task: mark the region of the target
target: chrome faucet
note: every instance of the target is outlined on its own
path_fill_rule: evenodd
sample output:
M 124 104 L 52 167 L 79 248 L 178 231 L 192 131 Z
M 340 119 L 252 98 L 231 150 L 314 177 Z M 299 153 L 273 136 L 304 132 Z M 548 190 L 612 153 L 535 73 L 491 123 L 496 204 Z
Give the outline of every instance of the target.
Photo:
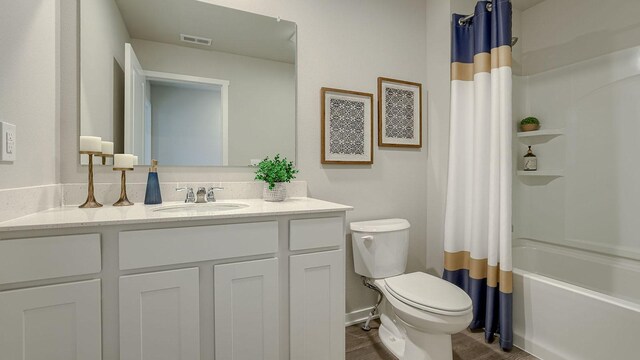
M 194 193 L 194 189 L 191 187 L 182 187 L 180 188 L 176 188 L 176 191 L 186 191 L 185 203 L 201 203 L 216 202 L 215 193 L 216 190 L 223 190 L 223 187 L 210 187 L 208 190 L 204 187 L 199 187 L 196 193 Z
M 176 188 L 176 191 L 186 191 L 186 197 L 184 202 L 187 203 L 195 203 L 196 201 L 196 199 L 193 188 L 189 187 L 184 187 L 180 188 Z
M 208 191 L 207 192 L 207 202 L 216 202 L 215 193 L 216 190 L 224 190 L 224 188 L 222 187 L 210 187 Z
M 197 198 L 195 202 L 196 203 L 206 203 L 207 201 L 208 200 L 204 197 L 208 194 L 205 187 L 199 187 L 197 192 L 196 194 Z

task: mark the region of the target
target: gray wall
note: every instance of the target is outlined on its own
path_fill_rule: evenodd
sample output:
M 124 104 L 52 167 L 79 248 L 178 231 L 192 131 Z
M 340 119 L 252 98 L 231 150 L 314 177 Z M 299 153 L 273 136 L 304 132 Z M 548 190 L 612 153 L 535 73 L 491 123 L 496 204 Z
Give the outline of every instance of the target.
M 47 0 L 25 0 L 21 1 L 0 1 L 0 121 L 16 124 L 17 146 L 16 161 L 12 164 L 0 164 L 0 189 L 5 189 L 57 183 L 59 178 L 58 133 L 59 114 L 58 109 L 59 60 L 57 23 L 59 5 L 57 1 Z
M 173 85 L 151 84 L 151 148 L 152 158 L 167 164 L 181 164 L 193 166 L 218 166 L 222 164 L 222 129 L 220 100 L 221 96 L 220 91 L 190 88 Z

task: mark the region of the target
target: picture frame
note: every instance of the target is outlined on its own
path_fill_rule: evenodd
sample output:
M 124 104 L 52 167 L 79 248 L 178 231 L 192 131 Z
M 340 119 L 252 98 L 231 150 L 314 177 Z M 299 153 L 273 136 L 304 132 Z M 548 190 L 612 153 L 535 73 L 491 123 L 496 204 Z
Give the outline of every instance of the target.
M 422 148 L 422 84 L 413 82 L 383 77 L 378 77 L 378 146 L 383 147 Z
M 321 164 L 341 164 L 364 165 L 373 164 L 373 138 L 374 134 L 373 121 L 373 94 L 354 91 L 322 87 L 321 92 Z

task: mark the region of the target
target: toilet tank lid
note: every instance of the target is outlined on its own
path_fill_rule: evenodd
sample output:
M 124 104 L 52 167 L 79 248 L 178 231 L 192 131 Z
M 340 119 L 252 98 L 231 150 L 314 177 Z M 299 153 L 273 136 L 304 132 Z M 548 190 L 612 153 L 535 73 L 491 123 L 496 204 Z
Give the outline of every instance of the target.
M 367 221 L 358 222 L 354 222 L 350 223 L 350 229 L 354 231 L 372 233 L 389 232 L 403 230 L 410 228 L 409 222 L 405 219 L 399 219 L 386 219 Z

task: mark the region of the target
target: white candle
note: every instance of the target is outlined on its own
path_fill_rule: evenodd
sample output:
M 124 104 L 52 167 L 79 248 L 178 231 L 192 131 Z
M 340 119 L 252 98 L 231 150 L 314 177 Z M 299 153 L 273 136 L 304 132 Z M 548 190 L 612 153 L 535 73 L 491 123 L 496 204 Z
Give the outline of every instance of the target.
M 129 154 L 115 154 L 114 157 L 114 168 L 119 169 L 128 169 L 133 168 L 133 159 L 134 161 L 133 155 Z
M 114 144 L 113 142 L 103 141 L 101 143 L 101 151 L 103 155 L 113 155 L 114 151 Z
M 80 136 L 80 151 L 89 152 L 96 152 L 100 153 L 102 150 L 102 144 L 101 137 L 89 136 Z
M 138 156 L 133 155 L 133 165 L 136 166 L 134 165 L 139 165 L 138 160 L 139 162 Z

